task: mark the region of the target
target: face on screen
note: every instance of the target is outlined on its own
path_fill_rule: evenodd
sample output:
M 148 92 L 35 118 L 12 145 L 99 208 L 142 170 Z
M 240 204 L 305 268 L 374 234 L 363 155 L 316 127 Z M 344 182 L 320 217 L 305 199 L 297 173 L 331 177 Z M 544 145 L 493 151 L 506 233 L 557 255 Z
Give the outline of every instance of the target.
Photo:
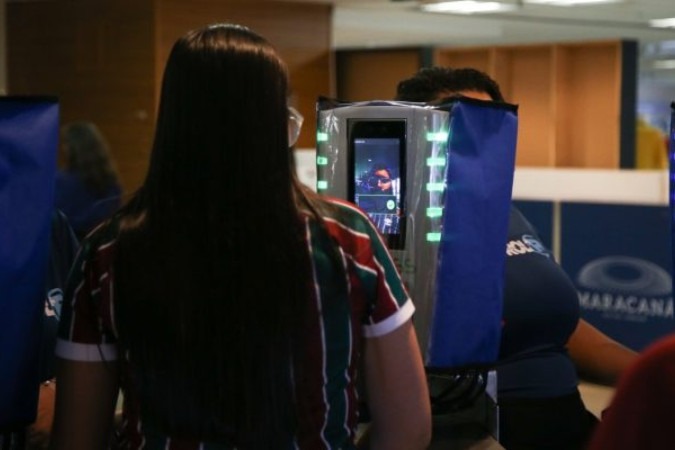
M 378 228 L 380 232 L 386 235 L 400 235 L 402 210 L 401 199 L 401 139 L 397 137 L 357 137 L 353 138 L 353 157 L 354 169 L 353 173 L 354 201 L 359 207 L 367 213 Z

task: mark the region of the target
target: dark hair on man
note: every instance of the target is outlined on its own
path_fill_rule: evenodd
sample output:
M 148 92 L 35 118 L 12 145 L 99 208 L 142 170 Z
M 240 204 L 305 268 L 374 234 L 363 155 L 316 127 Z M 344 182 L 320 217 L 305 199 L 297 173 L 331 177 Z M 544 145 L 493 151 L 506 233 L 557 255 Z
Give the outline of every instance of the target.
M 166 65 L 149 171 L 141 189 L 123 210 L 114 266 L 116 278 L 116 309 L 121 347 L 127 350 L 140 384 L 145 423 L 175 436 L 197 437 L 247 449 L 287 448 L 296 427 L 292 364 L 303 357 L 299 342 L 312 279 L 302 211 L 316 211 L 317 199 L 298 183 L 292 168 L 293 154 L 288 147 L 287 68 L 271 44 L 247 28 L 234 25 L 215 25 L 187 33 L 175 43 Z
M 100 194 L 104 193 L 112 186 L 118 184 L 118 176 L 111 159 L 108 143 L 99 129 L 93 122 L 74 122 L 63 126 L 62 137 L 66 153 L 66 166 L 68 170 L 79 174 L 86 186 L 94 192 Z
M 382 162 L 375 162 L 371 167 L 369 173 L 371 175 L 375 174 L 377 172 L 381 171 L 385 171 L 391 176 L 393 175 L 391 170 L 388 166 L 388 165 Z
M 400 82 L 397 87 L 396 100 L 415 102 L 430 102 L 464 91 L 470 90 L 487 93 L 495 102 L 505 102 L 504 98 L 497 83 L 485 73 L 472 68 L 453 68 L 436 66 L 421 69 L 413 76 Z

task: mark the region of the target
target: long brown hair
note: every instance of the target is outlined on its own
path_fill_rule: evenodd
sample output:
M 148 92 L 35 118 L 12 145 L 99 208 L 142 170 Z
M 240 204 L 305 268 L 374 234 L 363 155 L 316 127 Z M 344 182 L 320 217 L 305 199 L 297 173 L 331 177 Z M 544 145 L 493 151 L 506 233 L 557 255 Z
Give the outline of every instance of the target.
M 287 133 L 287 72 L 284 64 L 270 43 L 247 28 L 234 25 L 214 25 L 187 33 L 174 44 L 164 74 L 158 118 L 149 171 L 142 188 L 122 212 L 115 264 L 117 321 L 121 345 L 128 353 L 141 398 L 144 424 L 174 435 L 226 442 L 244 449 L 286 448 L 295 426 L 292 360 L 298 357 L 298 335 L 302 327 L 311 274 L 301 209 L 312 203 L 295 178 Z

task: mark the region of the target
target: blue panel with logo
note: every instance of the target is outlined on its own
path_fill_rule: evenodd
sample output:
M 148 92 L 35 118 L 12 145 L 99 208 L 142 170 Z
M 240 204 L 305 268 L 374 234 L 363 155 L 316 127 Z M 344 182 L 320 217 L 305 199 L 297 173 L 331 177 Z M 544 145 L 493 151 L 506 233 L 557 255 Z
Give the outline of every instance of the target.
M 669 207 L 663 206 L 563 203 L 561 210 L 561 263 L 576 285 L 579 291 L 582 317 L 616 340 L 633 349 L 640 350 L 658 338 L 675 331 L 675 320 L 673 314 L 672 261 Z

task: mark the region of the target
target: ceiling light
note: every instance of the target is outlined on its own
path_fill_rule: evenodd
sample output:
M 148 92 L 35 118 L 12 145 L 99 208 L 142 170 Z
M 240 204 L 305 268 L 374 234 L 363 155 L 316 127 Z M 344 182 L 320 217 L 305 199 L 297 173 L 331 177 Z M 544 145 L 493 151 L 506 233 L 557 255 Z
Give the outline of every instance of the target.
M 650 20 L 649 22 L 650 26 L 654 27 L 665 28 L 675 28 L 675 17 L 671 18 L 658 19 Z
M 587 5 L 598 4 L 615 3 L 619 3 L 624 0 L 522 0 L 528 4 L 536 4 L 556 6 L 566 6 Z
M 654 69 L 669 70 L 675 69 L 675 59 L 667 59 L 663 60 L 658 60 L 654 61 L 652 66 Z
M 453 1 L 447 1 L 431 3 L 422 3 L 421 10 L 429 12 L 464 14 L 484 13 L 490 13 L 516 10 L 516 5 L 512 3 L 506 3 L 502 1 L 463 0 L 455 0 Z

